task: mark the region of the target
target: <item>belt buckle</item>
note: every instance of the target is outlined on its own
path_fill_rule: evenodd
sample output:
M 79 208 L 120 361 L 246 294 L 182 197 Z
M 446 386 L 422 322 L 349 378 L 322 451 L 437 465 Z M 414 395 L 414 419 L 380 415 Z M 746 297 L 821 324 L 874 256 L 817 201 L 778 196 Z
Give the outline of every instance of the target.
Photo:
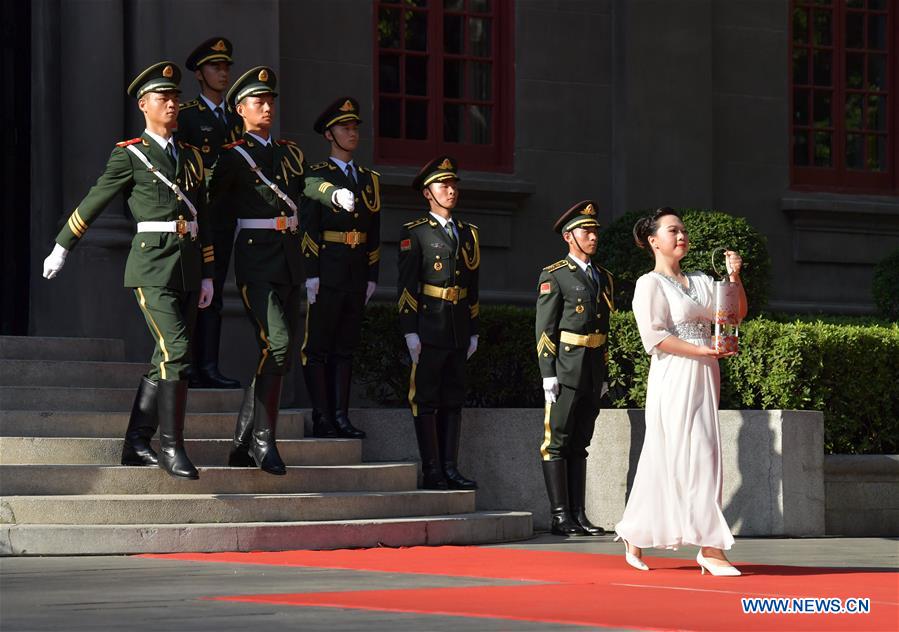
M 355 230 L 345 232 L 345 244 L 351 246 L 349 247 L 354 248 L 358 246 L 360 242 L 360 232 Z
M 285 216 L 280 216 L 275 219 L 275 229 L 281 231 L 287 230 L 289 226 L 289 218 Z
M 189 233 L 189 228 L 187 220 L 175 220 L 176 232 L 180 237 Z
M 455 305 L 458 301 L 459 297 L 459 288 L 456 286 L 446 288 L 444 290 L 447 300 L 452 301 Z

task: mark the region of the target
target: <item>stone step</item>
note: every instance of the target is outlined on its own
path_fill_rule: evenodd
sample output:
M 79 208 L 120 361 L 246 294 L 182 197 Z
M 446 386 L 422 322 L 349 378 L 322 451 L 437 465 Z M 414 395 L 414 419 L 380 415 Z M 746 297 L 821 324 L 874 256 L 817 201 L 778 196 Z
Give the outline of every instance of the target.
M 19 336 L 0 336 L 0 358 L 7 359 L 100 361 L 123 361 L 125 356 L 124 340 L 119 339 Z
M 200 480 L 190 482 L 187 488 L 184 481 L 172 477 L 157 467 L 94 466 L 90 465 L 0 465 L 0 477 L 3 494 L 7 496 L 42 495 L 113 494 L 183 494 L 187 491 L 199 494 L 279 494 L 366 491 L 392 491 L 415 490 L 417 481 L 417 463 L 380 463 L 326 466 L 290 466 L 286 475 L 274 476 L 255 468 L 200 467 Z
M 120 465 L 122 438 L 68 438 L 46 437 L 0 437 L 0 465 Z M 355 439 L 278 439 L 278 450 L 287 465 L 339 465 L 356 464 L 361 461 L 362 441 Z M 185 448 L 191 460 L 198 466 L 226 466 L 232 443 L 231 439 L 186 439 Z M 158 450 L 158 441 L 153 440 L 154 449 Z
M 136 391 L 136 385 L 130 388 L 46 387 L 30 386 L 0 386 L 0 410 L 69 411 L 130 411 Z M 192 389 L 188 396 L 188 412 L 232 412 L 236 414 L 242 400 L 243 392 L 239 389 Z
M 472 545 L 518 541 L 533 537 L 532 515 L 526 512 L 482 512 L 459 514 L 337 521 L 261 523 L 103 525 L 0 525 L 0 555 L 112 555 L 157 553 L 310 550 L 413 546 Z
M 77 438 L 84 437 L 107 438 L 122 437 L 127 427 L 130 413 L 122 412 L 15 411 L 0 411 L 0 437 L 56 437 Z M 185 437 L 189 439 L 206 438 L 225 438 L 233 436 L 236 420 L 236 413 L 196 413 L 188 414 L 185 421 Z M 278 437 L 284 439 L 299 439 L 304 437 L 304 413 L 296 409 L 281 409 L 278 424 Z
M 0 496 L 0 524 L 129 524 L 158 524 L 256 522 L 281 522 L 391 518 L 413 515 L 431 515 L 469 513 L 475 511 L 475 491 L 435 491 L 425 490 L 382 492 L 350 492 L 295 494 L 189 494 L 193 481 L 183 480 L 183 494 L 101 495 L 94 494 L 45 496 Z
M 35 386 L 94 387 L 137 388 L 142 375 L 146 374 L 150 365 L 143 363 L 92 361 L 40 360 L 0 359 L 0 386 Z

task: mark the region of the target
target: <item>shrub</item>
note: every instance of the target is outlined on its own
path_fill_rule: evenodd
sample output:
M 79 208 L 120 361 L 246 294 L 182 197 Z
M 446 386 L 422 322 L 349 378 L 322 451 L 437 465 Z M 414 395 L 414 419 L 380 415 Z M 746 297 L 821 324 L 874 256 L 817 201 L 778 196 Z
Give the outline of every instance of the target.
M 681 264 L 684 271 L 702 271 L 715 277 L 712 267 L 712 254 L 719 246 L 739 251 L 744 261 L 742 276 L 748 299 L 751 315 L 760 312 L 767 303 L 770 271 L 770 259 L 767 252 L 766 241 L 744 218 L 732 216 L 722 212 L 698 209 L 679 209 L 690 236 L 690 251 Z M 633 242 L 632 230 L 636 221 L 650 212 L 649 210 L 628 212 L 615 220 L 605 229 L 600 231 L 597 261 L 615 275 L 616 285 L 616 306 L 621 310 L 630 310 L 635 282 L 639 277 L 653 268 L 654 264 L 651 254 L 637 247 Z M 723 273 L 723 256 L 719 251 L 715 256 L 718 269 Z
M 884 317 L 892 321 L 899 321 L 899 248 L 896 248 L 875 266 L 872 285 L 872 292 L 878 312 Z

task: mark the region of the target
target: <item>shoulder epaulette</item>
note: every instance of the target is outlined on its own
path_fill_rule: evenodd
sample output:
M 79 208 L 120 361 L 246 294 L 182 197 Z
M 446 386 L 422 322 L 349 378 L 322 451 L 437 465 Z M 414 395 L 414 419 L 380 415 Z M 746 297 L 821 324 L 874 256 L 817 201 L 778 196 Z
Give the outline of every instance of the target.
M 139 137 L 127 140 L 116 143 L 116 147 L 124 147 L 138 143 L 143 139 Z
M 408 229 L 411 229 L 428 222 L 429 221 L 427 217 L 423 217 L 407 223 L 403 225 Z
M 286 139 L 279 139 L 275 141 L 277 142 L 276 143 L 283 146 L 290 145 L 295 145 L 297 144 L 293 141 Z
M 199 149 L 193 145 L 189 143 L 179 140 L 178 141 L 179 147 L 187 148 L 198 151 Z
M 600 265 L 596 264 L 594 264 L 597 268 L 601 270 L 607 275 L 610 277 L 614 277 L 613 273 L 606 268 Z
M 323 162 L 316 163 L 310 166 L 311 171 L 312 170 L 316 170 L 316 171 L 327 167 L 328 165 L 328 161 L 321 161 Z
M 245 139 L 240 139 L 236 141 L 222 146 L 222 149 L 230 149 L 237 146 L 241 145 L 245 143 Z
M 192 107 L 196 107 L 199 103 L 199 99 L 193 99 L 193 100 L 185 102 L 180 104 L 179 109 L 182 110 L 187 109 Z
M 567 266 L 568 265 L 567 260 L 563 259 L 547 266 L 542 269 L 545 271 L 550 272 L 554 272 L 554 271 Z

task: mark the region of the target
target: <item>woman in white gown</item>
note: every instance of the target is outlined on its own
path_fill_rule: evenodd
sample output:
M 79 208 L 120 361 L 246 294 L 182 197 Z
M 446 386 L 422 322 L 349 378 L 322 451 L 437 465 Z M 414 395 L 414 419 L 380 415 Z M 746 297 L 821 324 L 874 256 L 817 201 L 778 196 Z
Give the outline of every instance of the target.
M 624 540 L 628 563 L 641 570 L 649 570 L 640 557 L 644 547 L 675 549 L 688 544 L 701 547 L 696 559 L 702 570 L 717 575 L 740 575 L 723 554 L 735 542 L 721 510 L 722 476 L 718 411 L 720 383 L 718 359 L 732 354 L 718 353 L 711 345 L 710 323 L 714 317 L 713 279 L 702 273 L 682 273 L 679 263 L 689 249 L 688 234 L 677 212 L 666 207 L 637 222 L 633 230 L 636 242 L 655 256 L 655 269 L 637 279 L 633 308 L 644 348 L 652 356 L 647 386 L 645 439 L 633 484 L 621 522 L 615 526 L 619 538 Z M 747 304 L 740 280 L 742 261 L 737 252 L 727 251 L 727 266 L 731 281 L 740 284 L 740 319 L 746 316 Z

